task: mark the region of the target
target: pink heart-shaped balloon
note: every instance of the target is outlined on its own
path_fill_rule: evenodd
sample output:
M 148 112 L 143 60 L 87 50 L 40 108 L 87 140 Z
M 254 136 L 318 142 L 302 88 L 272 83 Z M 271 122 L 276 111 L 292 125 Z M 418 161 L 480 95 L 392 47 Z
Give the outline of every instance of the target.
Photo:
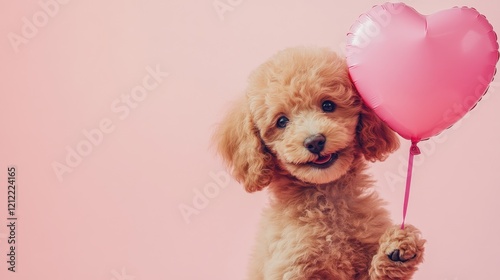
M 431 137 L 452 125 L 467 113 L 481 98 L 486 91 L 495 74 L 496 64 L 499 58 L 497 37 L 487 19 L 472 8 L 465 7 L 448 9 L 428 16 L 422 15 L 403 3 L 387 3 L 372 8 L 368 13 L 361 15 L 348 34 L 347 51 L 347 60 L 351 77 L 366 104 L 374 110 L 377 115 L 404 138 L 417 141 Z

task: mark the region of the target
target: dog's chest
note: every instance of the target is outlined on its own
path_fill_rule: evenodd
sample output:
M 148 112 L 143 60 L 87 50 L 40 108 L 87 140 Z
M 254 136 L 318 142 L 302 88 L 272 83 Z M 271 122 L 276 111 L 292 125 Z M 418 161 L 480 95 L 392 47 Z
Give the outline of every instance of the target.
M 382 231 L 372 226 L 371 210 L 361 206 L 357 202 L 349 198 L 338 197 L 332 198 L 318 197 L 314 203 L 299 205 L 294 208 L 290 205 L 280 208 L 269 209 L 266 230 L 268 235 L 267 244 L 271 259 L 279 258 L 283 261 L 293 263 L 309 262 L 313 261 L 328 271 L 336 271 L 340 270 L 353 276 L 368 269 L 371 259 L 377 250 L 378 239 Z

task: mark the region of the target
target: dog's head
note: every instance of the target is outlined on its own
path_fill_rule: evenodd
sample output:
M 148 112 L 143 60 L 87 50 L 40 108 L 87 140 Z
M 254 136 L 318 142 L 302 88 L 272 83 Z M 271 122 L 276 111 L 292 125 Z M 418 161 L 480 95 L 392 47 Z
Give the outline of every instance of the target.
M 247 191 L 251 192 L 259 190 L 268 185 L 276 172 L 286 172 L 301 181 L 314 184 L 323 184 L 334 181 L 342 176 L 349 170 L 357 156 L 361 154 L 369 161 L 384 160 L 387 154 L 398 148 L 399 142 L 396 136 L 371 110 L 366 107 L 350 81 L 345 60 L 327 49 L 291 48 L 280 52 L 258 68 L 250 77 L 245 98 L 228 114 L 215 135 L 219 152 L 232 171 L 233 176 L 244 185 Z

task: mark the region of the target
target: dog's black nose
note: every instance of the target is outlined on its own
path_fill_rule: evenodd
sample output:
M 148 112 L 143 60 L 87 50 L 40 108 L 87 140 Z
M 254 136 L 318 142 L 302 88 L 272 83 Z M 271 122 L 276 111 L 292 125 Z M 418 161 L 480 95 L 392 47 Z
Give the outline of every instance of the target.
M 321 134 L 316 134 L 310 136 L 306 138 L 303 144 L 305 148 L 306 148 L 312 153 L 319 154 L 324 148 L 326 140 L 325 136 Z

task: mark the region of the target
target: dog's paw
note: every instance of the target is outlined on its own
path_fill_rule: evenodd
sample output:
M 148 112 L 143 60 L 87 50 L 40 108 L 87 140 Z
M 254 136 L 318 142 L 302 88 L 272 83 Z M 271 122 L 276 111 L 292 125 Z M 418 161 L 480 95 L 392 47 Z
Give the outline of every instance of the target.
M 407 258 L 404 256 L 404 252 L 402 252 L 398 249 L 397 249 L 388 254 L 389 259 L 393 261 L 405 262 L 416 258 L 417 255 L 415 254 L 409 258 Z
M 420 231 L 415 227 L 411 225 L 407 225 L 403 230 L 398 226 L 393 226 L 387 229 L 383 236 L 381 238 L 379 251 L 382 251 L 390 261 L 406 263 L 407 262 L 414 262 L 418 263 L 422 262 L 423 258 L 425 240 L 422 239 Z
M 370 273 L 372 274 L 372 279 L 387 279 L 383 277 L 389 277 L 389 279 L 409 279 L 417 269 L 417 265 L 423 261 L 424 249 L 425 240 L 421 237 L 420 231 L 412 225 L 408 225 L 403 229 L 398 226 L 393 226 L 387 229 L 380 240 L 378 253 L 374 256 Z

